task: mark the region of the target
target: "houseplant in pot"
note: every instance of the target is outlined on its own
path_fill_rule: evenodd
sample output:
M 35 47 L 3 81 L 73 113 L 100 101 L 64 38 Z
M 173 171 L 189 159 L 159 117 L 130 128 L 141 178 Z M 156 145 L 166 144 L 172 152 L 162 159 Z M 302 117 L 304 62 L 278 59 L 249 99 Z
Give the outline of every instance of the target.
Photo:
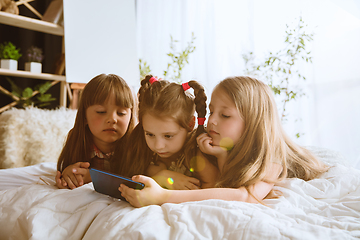
M 0 58 L 1 60 L 0 65 L 1 63 L 0 67 L 3 68 L 16 71 L 18 66 L 18 59 L 23 55 L 20 53 L 20 49 L 17 49 L 15 45 L 10 42 L 5 42 L 1 44 L 0 45 Z
M 26 55 L 27 61 L 25 64 L 25 71 L 28 71 L 36 73 L 41 73 L 42 71 L 42 63 L 41 63 L 43 59 L 43 53 L 42 49 L 34 46 L 31 46 L 31 47 L 27 49 L 27 51 Z

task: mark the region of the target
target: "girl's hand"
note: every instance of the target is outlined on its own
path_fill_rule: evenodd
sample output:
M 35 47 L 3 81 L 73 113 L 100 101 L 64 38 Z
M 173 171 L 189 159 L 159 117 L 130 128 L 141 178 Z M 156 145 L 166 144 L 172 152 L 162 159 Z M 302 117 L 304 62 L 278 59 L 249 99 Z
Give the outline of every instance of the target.
M 141 190 L 137 190 L 130 188 L 123 184 L 120 185 L 119 190 L 121 194 L 132 206 L 137 207 L 141 207 L 149 205 L 160 205 L 166 202 L 167 197 L 168 199 L 167 192 L 168 190 L 164 189 L 159 185 L 157 183 L 154 179 L 141 175 L 131 177 L 133 181 L 141 182 L 145 184 L 145 187 Z
M 168 189 L 175 190 L 188 190 L 199 189 L 201 185 L 201 181 L 196 178 L 190 177 L 180 173 L 168 170 L 162 170 L 152 177 L 159 185 Z
M 69 188 L 67 187 L 67 183 L 65 181 L 64 185 L 63 185 L 61 172 L 59 171 L 57 171 L 57 173 L 55 177 L 56 186 L 61 189 L 65 189 Z
M 199 147 L 200 151 L 206 154 L 212 155 L 218 158 L 226 158 L 227 154 L 227 149 L 223 147 L 212 145 L 212 138 L 206 133 L 201 133 L 197 138 L 197 143 Z
M 90 174 L 88 169 L 91 163 L 87 162 L 77 162 L 77 163 L 70 165 L 63 170 L 61 180 L 61 185 L 64 187 L 59 187 L 58 181 L 56 178 L 58 188 L 63 188 L 67 187 L 71 189 L 74 189 L 81 186 L 85 183 L 91 182 L 91 179 Z

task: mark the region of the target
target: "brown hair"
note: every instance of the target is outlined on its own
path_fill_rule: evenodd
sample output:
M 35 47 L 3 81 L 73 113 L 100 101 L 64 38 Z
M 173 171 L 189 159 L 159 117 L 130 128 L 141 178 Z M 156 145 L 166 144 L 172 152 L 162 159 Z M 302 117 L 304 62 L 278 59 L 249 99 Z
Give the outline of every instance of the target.
M 260 181 L 270 181 L 264 178 L 271 168 L 271 163 L 280 163 L 283 167 L 283 171 L 279 177 L 279 180 L 285 177 L 295 177 L 307 180 L 312 179 L 328 170 L 327 166 L 316 158 L 311 152 L 291 141 L 284 131 L 282 127 L 273 94 L 269 86 L 253 78 L 247 77 L 229 77 L 219 83 L 216 87 L 214 91 L 221 91 L 226 94 L 235 104 L 245 123 L 245 128 L 244 132 L 239 140 L 229 152 L 227 161 L 224 165 L 222 173 L 216 185 L 218 187 L 230 187 L 237 188 L 243 186 L 247 187 Z
M 155 81 L 151 84 L 149 81 L 153 76 L 148 74 L 141 82 L 141 86 L 138 92 L 138 99 L 139 103 L 138 112 L 138 117 L 139 123 L 134 129 L 130 137 L 128 151 L 127 164 L 123 165 L 120 171 L 122 175 L 131 176 L 138 174 L 144 174 L 153 157 L 153 153 L 147 145 L 146 142 L 142 122 L 143 116 L 148 113 L 158 117 L 170 117 L 180 126 L 190 132 L 188 139 L 191 140 L 184 146 L 185 163 L 188 167 L 191 156 L 196 150 L 196 136 L 205 131 L 204 126 L 199 125 L 197 129 L 191 132 L 192 128 L 190 124 L 196 108 L 197 116 L 204 118 L 206 114 L 206 96 L 204 92 L 204 88 L 196 81 L 188 81 L 189 86 L 194 89 L 195 98 L 192 94 L 184 91 L 182 85 L 164 80 Z
M 89 161 L 91 157 L 91 151 L 93 144 L 92 134 L 86 122 L 86 112 L 87 108 L 93 105 L 102 104 L 107 101 L 108 98 L 112 93 L 115 97 L 115 101 L 116 105 L 132 109 L 131 110 L 131 117 L 127 131 L 123 137 L 116 142 L 117 149 L 120 148 L 119 151 L 125 152 L 125 145 L 132 129 L 133 129 L 135 124 L 133 116 L 134 100 L 133 93 L 127 84 L 124 79 L 114 74 L 100 74 L 87 83 L 82 92 L 76 117 L 74 127 L 69 132 L 64 146 L 58 160 L 57 169 L 62 172 L 66 167 L 77 162 L 85 161 Z M 117 159 L 111 163 L 113 169 L 115 169 L 117 164 L 122 159 Z

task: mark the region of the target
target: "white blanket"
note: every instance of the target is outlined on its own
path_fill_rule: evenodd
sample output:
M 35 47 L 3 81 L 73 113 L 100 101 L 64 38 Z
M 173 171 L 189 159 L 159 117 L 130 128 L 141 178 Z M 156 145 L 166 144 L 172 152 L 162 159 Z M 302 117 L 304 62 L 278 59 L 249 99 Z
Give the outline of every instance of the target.
M 233 201 L 211 200 L 178 204 L 164 204 L 160 206 L 151 206 L 140 208 L 134 208 L 127 203 L 95 192 L 91 183 L 74 190 L 68 190 L 58 189 L 51 185 L 42 185 L 43 181 L 33 184 L 6 190 L 0 192 L 0 239 L 179 239 L 353 239 L 360 238 L 360 171 L 337 163 L 330 170 L 318 179 L 306 182 L 299 179 L 286 179 L 275 187 L 284 193 L 279 199 L 264 200 L 267 206 Z

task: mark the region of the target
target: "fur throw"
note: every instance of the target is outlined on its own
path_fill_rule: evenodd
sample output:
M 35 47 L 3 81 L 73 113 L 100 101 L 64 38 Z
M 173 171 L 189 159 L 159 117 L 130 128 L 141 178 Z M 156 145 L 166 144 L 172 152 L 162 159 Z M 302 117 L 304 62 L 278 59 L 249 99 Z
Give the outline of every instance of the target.
M 44 162 L 57 162 L 58 157 L 66 140 L 67 134 L 74 124 L 77 110 L 62 108 L 54 110 L 47 110 L 34 107 L 29 107 L 25 109 L 13 108 L 4 112 L 0 116 L 0 168 L 11 168 L 28 166 Z

